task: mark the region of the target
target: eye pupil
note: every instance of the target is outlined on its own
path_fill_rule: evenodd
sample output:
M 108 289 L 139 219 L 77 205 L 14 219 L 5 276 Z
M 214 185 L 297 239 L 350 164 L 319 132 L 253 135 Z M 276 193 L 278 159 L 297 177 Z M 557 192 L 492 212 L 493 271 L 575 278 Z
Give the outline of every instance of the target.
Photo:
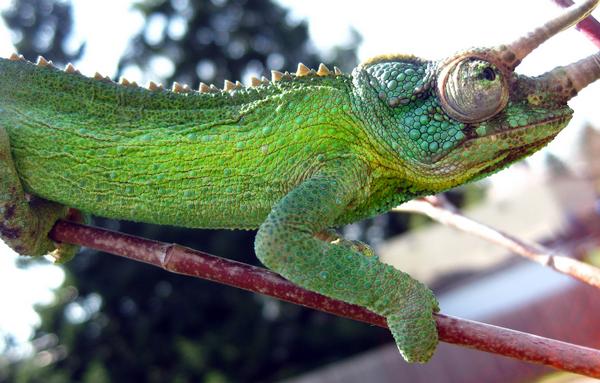
M 486 67 L 483 71 L 482 74 L 483 78 L 488 81 L 494 81 L 496 77 L 495 71 L 491 68 L 490 67 Z

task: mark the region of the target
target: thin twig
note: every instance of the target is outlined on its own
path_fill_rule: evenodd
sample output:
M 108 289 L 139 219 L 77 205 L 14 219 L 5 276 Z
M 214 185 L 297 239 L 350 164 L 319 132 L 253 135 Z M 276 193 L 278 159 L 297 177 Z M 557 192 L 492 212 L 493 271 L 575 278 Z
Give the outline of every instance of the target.
M 475 235 L 488 241 L 504 247 L 517 254 L 543 265 L 551 268 L 556 271 L 570 276 L 590 285 L 600 288 L 600 269 L 596 267 L 567 256 L 555 254 L 549 249 L 541 245 L 523 240 L 509 234 L 466 217 L 460 213 L 451 205 L 438 198 L 427 197 L 422 199 L 418 199 L 407 202 L 393 209 L 392 211 L 417 213 L 426 215 L 434 220 L 467 233 Z
M 49 237 L 56 241 L 71 243 L 107 252 L 154 265 L 175 273 L 206 279 L 274 297 L 282 300 L 382 327 L 386 327 L 386 322 L 384 318 L 358 306 L 331 299 L 319 294 L 302 289 L 268 270 L 221 258 L 174 244 L 163 243 L 107 230 L 60 220 L 54 227 Z M 446 342 L 544 365 L 571 372 L 600 378 L 600 351 L 512 330 L 436 313 L 436 319 L 440 340 Z

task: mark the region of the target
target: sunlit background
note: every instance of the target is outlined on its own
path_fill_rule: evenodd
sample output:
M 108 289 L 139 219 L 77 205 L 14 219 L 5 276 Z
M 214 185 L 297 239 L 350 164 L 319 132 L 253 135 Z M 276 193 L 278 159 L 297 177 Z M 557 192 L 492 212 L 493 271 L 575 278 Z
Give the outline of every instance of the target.
M 335 46 L 352 40 L 352 28 L 362 37 L 357 54 L 361 60 L 382 53 L 405 52 L 428 58 L 441 58 L 463 48 L 507 42 L 557 13 L 559 9 L 549 0 L 524 1 L 520 0 L 486 1 L 465 0 L 443 1 L 417 1 L 411 2 L 374 0 L 358 2 L 332 1 L 280 0 L 280 4 L 291 10 L 290 17 L 296 21 L 307 20 L 312 42 L 318 50 L 325 51 Z M 127 48 L 130 38 L 143 27 L 144 19 L 139 13 L 131 8 L 132 1 L 115 0 L 95 1 L 73 0 L 74 31 L 67 43 L 66 50 L 76 50 L 85 40 L 85 49 L 81 59 L 73 63 L 82 73 L 91 76 L 97 71 L 109 75 L 116 73 L 119 60 Z M 29 341 L 40 319 L 32 307 L 36 304 L 52 302 L 52 291 L 63 283 L 64 275 L 61 267 L 49 263 L 23 268 L 16 267 L 16 255 L 0 243 L 0 301 L 2 308 L 0 319 L 0 351 L 5 348 L 2 334 L 11 334 L 18 346 L 12 350 L 26 355 L 32 350 Z M 596 51 L 595 47 L 575 30 L 569 30 L 550 40 L 527 58 L 518 69 L 523 74 L 541 74 L 557 65 L 570 63 Z M 584 122 L 600 127 L 598 104 L 600 97 L 600 84 L 596 83 L 583 91 L 570 103 L 576 112 L 571 125 L 546 150 L 565 160 L 573 157 Z M 123 76 L 143 84 L 150 80 L 167 78 L 173 73 L 174 65 L 166 55 L 154 61 L 149 72 L 132 65 L 124 67 Z M 168 20 L 160 17 L 147 20 L 153 26 L 147 29 L 146 37 L 149 41 L 162 39 L 165 33 L 171 36 L 184 35 L 187 27 L 183 20 Z M 508 193 L 530 177 L 512 169 L 492 177 L 496 193 Z M 74 303 L 67 313 L 74 322 L 82 320 L 100 306 L 100 297 L 90 295 L 85 302 Z M 6 57 L 16 50 L 10 42 L 18 39 L 0 20 L 0 56 Z M 538 154 L 529 161 L 533 172 L 544 173 L 544 154 Z M 188 6 L 187 0 L 172 0 L 174 6 L 184 9 Z M 196 71 L 215 71 L 210 65 L 199 65 Z M 267 75 L 268 71 L 261 73 L 245 73 L 243 80 L 247 81 L 250 75 Z M 1 10 L 10 7 L 11 1 L 0 1 Z M 26 57 L 34 62 L 36 57 Z M 283 68 L 292 71 L 295 67 Z

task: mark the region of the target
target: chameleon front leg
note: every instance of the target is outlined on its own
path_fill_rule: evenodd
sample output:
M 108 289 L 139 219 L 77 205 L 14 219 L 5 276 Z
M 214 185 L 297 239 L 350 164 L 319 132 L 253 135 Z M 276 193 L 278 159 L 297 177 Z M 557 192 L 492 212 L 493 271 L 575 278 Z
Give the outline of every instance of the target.
M 385 317 L 401 353 L 406 360 L 412 362 L 425 362 L 431 357 L 437 344 L 437 332 L 432 313 L 438 310 L 438 304 L 431 291 L 424 285 L 391 266 L 378 261 L 377 257 L 368 257 L 346 245 L 328 241 L 326 228 L 333 226 L 336 218 L 341 215 L 351 200 L 360 194 L 360 186 L 365 184 L 359 169 L 345 168 L 338 164 L 331 172 L 322 172 L 303 182 L 278 202 L 258 231 L 255 243 L 255 250 L 258 257 L 265 265 L 298 285 L 336 299 L 363 306 Z
M 0 126 L 0 238 L 19 254 L 24 255 L 36 256 L 50 254 L 59 261 L 67 260 L 76 253 L 77 247 L 71 245 L 55 243 L 48 238 L 48 234 L 54 224 L 58 219 L 66 217 L 68 213 L 68 207 L 35 197 L 28 198 L 24 191 L 13 162 L 10 146 L 8 133 L 4 127 Z

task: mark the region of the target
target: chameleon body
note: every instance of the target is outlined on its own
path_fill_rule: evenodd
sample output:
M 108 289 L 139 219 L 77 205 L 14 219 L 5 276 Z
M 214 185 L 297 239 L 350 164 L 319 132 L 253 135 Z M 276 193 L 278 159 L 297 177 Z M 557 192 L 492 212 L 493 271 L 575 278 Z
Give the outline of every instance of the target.
M 300 64 L 295 74 L 275 72 L 271 81 L 253 79 L 253 87 L 245 88 L 227 81 L 223 91 L 201 84 L 199 93 L 177 84 L 169 92 L 152 83 L 147 90 L 126 81 L 118 85 L 97 74 L 93 79 L 82 76 L 70 65 L 62 72 L 41 57 L 35 65 L 15 55 L 0 63 L 0 236 L 20 254 L 39 255 L 54 251 L 59 256 L 74 250 L 46 238 L 55 221 L 66 215 L 66 206 L 97 215 L 119 219 L 192 227 L 243 229 L 259 228 L 255 244 L 256 254 L 265 265 L 305 288 L 366 307 L 386 317 L 401 354 L 408 360 L 422 362 L 430 359 L 438 340 L 432 313 L 439 309 L 431 291 L 406 274 L 377 260 L 366 245 L 344 239 L 328 229 L 379 214 L 409 199 L 438 192 L 489 175 L 545 146 L 568 122 L 573 112 L 565 103 L 583 87 L 600 77 L 599 54 L 532 79 L 512 72 L 522 58 L 546 38 L 589 14 L 599 0 L 584 2 L 527 37 L 504 47 L 468 50 L 437 62 L 402 55 L 380 56 L 361 64 L 350 75 L 322 66 L 313 71 Z

